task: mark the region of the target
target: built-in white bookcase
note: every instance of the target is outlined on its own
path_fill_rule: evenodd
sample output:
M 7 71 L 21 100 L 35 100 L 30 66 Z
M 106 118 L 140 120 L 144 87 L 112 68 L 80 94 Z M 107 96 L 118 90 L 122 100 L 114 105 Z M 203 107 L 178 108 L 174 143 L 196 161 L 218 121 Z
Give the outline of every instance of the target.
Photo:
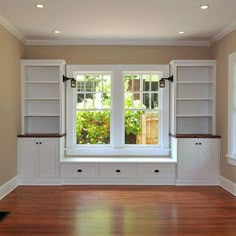
M 34 133 L 42 134 L 40 133 L 59 134 L 64 133 L 64 88 L 62 79 L 65 71 L 65 61 L 61 60 L 21 60 L 22 93 L 22 134 L 36 134 Z
M 171 134 L 215 134 L 215 72 L 216 62 L 213 60 L 177 60 L 175 61 L 171 61 L 171 72 L 174 76 L 174 81 L 171 85 Z

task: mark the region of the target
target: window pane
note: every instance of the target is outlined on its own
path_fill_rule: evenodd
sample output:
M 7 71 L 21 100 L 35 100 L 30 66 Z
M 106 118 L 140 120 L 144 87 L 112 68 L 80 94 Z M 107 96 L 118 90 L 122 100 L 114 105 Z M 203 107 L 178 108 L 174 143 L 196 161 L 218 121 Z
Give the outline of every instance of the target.
M 136 144 L 136 139 L 139 134 L 141 134 L 141 115 L 145 112 L 141 111 L 125 110 L 125 144 Z
M 125 144 L 158 144 L 158 125 L 159 127 L 158 113 L 156 112 L 152 112 L 136 111 L 126 110 L 125 113 Z
M 156 112 L 148 112 L 140 111 L 126 110 L 125 113 L 125 144 L 158 144 L 158 125 L 159 127 L 158 120 L 158 113 Z
M 103 75 L 103 92 L 111 92 L 111 76 L 109 75 Z
M 76 113 L 77 117 L 76 134 L 77 145 L 78 144 L 109 144 L 110 142 L 110 111 L 77 111 Z
M 140 94 L 141 93 L 133 93 L 133 107 L 131 108 L 141 108 L 141 104 L 140 99 L 141 99 Z
M 155 91 L 154 92 L 158 91 L 158 86 L 159 88 L 158 83 L 159 82 L 151 82 L 151 91 Z
M 84 101 L 85 101 L 84 96 L 85 96 L 84 93 L 78 93 L 77 96 L 77 107 L 75 108 L 80 109 L 84 109 L 85 104 Z
M 103 96 L 103 109 L 109 109 L 111 106 L 111 93 L 104 93 Z
M 158 107 L 158 93 L 152 93 L 151 96 L 151 108 L 153 109 L 157 109 Z
M 132 92 L 132 76 L 128 75 L 125 75 L 124 88 L 125 92 Z
M 144 93 L 143 96 L 143 103 L 148 110 L 150 107 L 150 94 L 148 93 Z
M 86 109 L 90 109 L 94 108 L 94 94 L 92 93 L 86 93 L 85 95 L 86 99 L 85 106 Z
M 125 108 L 132 108 L 133 106 L 133 104 L 132 93 L 125 93 Z

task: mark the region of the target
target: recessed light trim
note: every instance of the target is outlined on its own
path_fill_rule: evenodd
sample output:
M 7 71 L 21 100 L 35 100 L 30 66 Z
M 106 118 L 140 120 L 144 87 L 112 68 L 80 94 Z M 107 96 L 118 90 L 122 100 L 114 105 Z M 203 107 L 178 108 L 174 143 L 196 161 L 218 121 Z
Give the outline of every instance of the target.
M 209 8 L 209 6 L 207 5 L 202 5 L 201 4 L 200 9 L 205 10 Z
M 40 4 L 36 4 L 35 6 L 40 9 L 44 8 L 44 5 Z
M 60 31 L 56 30 L 54 30 L 53 33 L 56 34 L 60 34 Z
M 179 34 L 184 34 L 186 32 L 182 31 L 179 31 Z

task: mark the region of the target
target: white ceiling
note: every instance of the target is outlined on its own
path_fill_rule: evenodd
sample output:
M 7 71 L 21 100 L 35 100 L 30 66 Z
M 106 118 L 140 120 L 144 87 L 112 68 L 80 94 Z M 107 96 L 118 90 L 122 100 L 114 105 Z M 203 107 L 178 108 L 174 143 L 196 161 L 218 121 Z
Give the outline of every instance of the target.
M 236 15 L 236 0 L 23 0 L 0 0 L 0 22 L 21 38 L 28 44 L 121 44 L 145 44 L 149 45 L 162 44 L 208 44 L 233 29 L 235 29 Z M 35 8 L 35 3 L 41 3 L 46 6 L 42 9 Z M 208 10 L 199 10 L 202 4 L 210 5 Z M 58 35 L 52 33 L 54 29 L 62 32 Z M 178 34 L 179 31 L 185 31 L 183 35 Z

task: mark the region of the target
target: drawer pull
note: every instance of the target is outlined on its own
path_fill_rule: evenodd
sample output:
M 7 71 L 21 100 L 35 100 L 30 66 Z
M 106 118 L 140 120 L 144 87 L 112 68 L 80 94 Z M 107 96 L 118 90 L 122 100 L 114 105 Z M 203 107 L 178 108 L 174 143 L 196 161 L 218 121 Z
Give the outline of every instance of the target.
M 81 173 L 82 171 L 82 169 L 79 169 L 76 171 Z
M 119 173 L 122 171 L 118 169 L 117 168 L 116 172 Z
M 153 171 L 156 173 L 159 173 L 159 170 L 157 169 Z

